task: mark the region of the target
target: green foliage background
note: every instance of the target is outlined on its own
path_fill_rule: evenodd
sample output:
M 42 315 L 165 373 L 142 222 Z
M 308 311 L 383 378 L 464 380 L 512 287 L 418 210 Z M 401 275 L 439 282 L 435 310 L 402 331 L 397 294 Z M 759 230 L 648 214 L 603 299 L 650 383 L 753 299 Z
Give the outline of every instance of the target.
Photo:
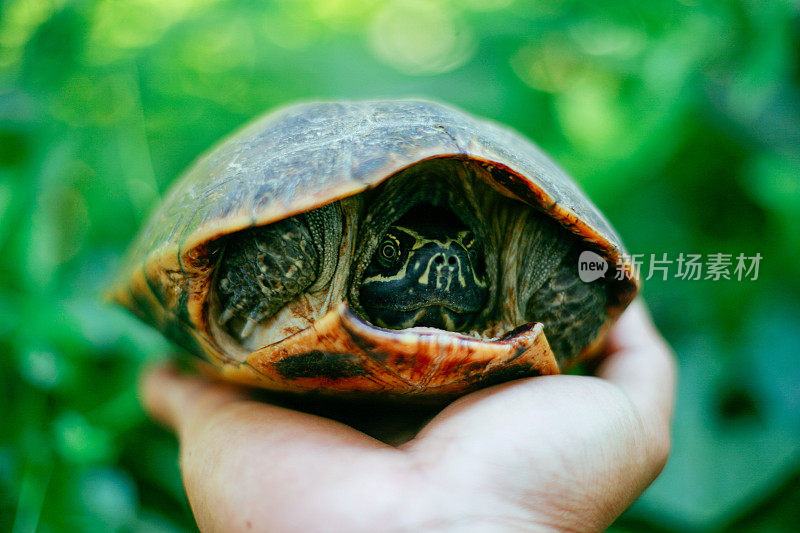
M 180 171 L 215 140 L 269 108 L 298 99 L 424 96 L 444 100 L 515 127 L 538 142 L 576 177 L 618 228 L 634 254 L 725 253 L 763 256 L 758 281 L 649 280 L 644 289 L 657 321 L 679 355 L 681 370 L 673 456 L 662 476 L 615 526 L 618 531 L 686 530 L 789 531 L 800 527 L 800 279 L 797 266 L 800 236 L 800 11 L 795 1 L 724 0 L 636 1 L 419 0 L 399 2 L 364 0 L 298 0 L 279 2 L 216 0 L 0 0 L 0 433 L 0 531 L 182 531 L 194 528 L 180 485 L 174 438 L 148 421 L 138 406 L 134 382 L 141 366 L 172 351 L 165 341 L 122 311 L 104 306 L 98 298 L 142 220 Z

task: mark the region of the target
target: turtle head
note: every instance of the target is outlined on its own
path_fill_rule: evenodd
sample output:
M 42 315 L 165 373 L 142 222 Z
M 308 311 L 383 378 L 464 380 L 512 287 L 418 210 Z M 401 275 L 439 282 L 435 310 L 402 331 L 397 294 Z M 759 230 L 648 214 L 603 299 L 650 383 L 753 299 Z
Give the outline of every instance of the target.
M 378 326 L 394 329 L 424 326 L 459 332 L 469 327 L 485 306 L 488 294 L 482 246 L 472 231 L 451 212 L 445 208 L 428 204 L 419 204 L 390 226 L 375 251 L 365 272 L 360 291 L 360 301 L 370 319 Z

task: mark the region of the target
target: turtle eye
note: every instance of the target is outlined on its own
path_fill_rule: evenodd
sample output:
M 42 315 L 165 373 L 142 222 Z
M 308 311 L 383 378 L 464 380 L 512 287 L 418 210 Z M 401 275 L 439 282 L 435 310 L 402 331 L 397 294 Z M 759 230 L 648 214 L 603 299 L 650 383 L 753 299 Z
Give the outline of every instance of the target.
M 387 267 L 393 265 L 400 258 L 400 251 L 397 243 L 394 239 L 386 238 L 381 244 L 378 250 L 379 251 L 378 256 L 379 261 L 382 265 Z

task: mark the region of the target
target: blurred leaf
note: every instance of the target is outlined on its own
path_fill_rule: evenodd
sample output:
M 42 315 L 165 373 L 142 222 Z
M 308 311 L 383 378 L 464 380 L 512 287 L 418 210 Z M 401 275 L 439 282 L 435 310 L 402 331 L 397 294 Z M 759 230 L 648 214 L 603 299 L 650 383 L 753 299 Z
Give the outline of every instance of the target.
M 32 384 L 43 389 L 48 389 L 57 385 L 63 379 L 64 371 L 64 364 L 61 358 L 54 352 L 33 350 L 26 353 L 19 363 L 19 373 Z
M 77 412 L 65 412 L 55 420 L 54 429 L 56 447 L 62 457 L 68 461 L 76 463 L 94 463 L 109 459 L 113 451 L 111 436 L 102 429 L 92 426 Z
M 93 468 L 85 472 L 78 481 L 77 492 L 80 496 L 82 506 L 89 516 L 95 527 L 101 526 L 106 531 L 118 531 L 124 527 L 129 528 L 134 522 L 138 508 L 138 500 L 135 485 L 127 474 L 117 469 L 109 468 Z
M 633 513 L 643 512 L 657 516 L 677 529 L 707 530 L 719 528 L 735 517 L 748 511 L 762 494 L 768 493 L 800 466 L 800 415 L 796 395 L 800 377 L 793 369 L 777 377 L 787 366 L 796 366 L 796 356 L 800 347 L 800 336 L 787 334 L 773 319 L 787 308 L 760 314 L 761 320 L 750 320 L 752 344 L 743 346 L 737 367 L 728 367 L 709 356 L 720 351 L 720 345 L 708 344 L 713 335 L 706 334 L 675 346 L 681 355 L 679 400 L 675 416 L 673 453 L 664 472 L 634 508 Z M 795 308 L 788 319 L 795 321 L 800 318 Z M 741 405 L 730 405 L 731 400 Z

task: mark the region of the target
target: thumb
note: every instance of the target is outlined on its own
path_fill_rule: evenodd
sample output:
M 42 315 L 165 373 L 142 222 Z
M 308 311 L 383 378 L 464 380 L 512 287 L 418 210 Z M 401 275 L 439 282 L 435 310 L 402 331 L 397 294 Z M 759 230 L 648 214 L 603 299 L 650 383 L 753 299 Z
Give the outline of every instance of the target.
M 187 428 L 195 422 L 201 420 L 216 408 L 230 402 L 246 399 L 246 395 L 242 390 L 196 375 L 183 374 L 170 364 L 163 364 L 147 368 L 141 375 L 138 384 L 140 400 L 145 410 L 152 418 L 169 427 L 180 434 L 184 434 Z

